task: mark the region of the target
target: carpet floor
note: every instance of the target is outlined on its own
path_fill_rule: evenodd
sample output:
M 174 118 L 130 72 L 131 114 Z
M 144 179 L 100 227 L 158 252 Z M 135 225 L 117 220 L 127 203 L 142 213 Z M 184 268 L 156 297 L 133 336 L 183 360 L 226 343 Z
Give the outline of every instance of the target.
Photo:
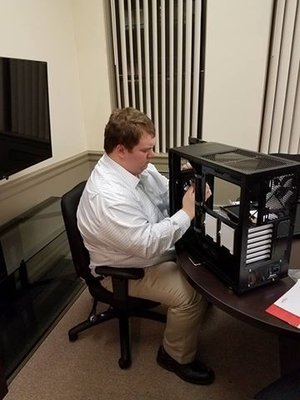
M 76 342 L 69 342 L 67 332 L 73 326 L 87 318 L 91 308 L 91 297 L 85 289 L 25 364 L 18 372 L 9 384 L 9 392 L 4 400 L 133 400 L 137 399 L 190 400 L 248 400 L 253 398 L 254 394 L 274 380 L 279 376 L 277 340 L 276 336 L 243 323 L 212 306 L 208 310 L 202 328 L 199 347 L 202 360 L 214 369 L 216 376 L 215 382 L 209 386 L 198 386 L 183 382 L 175 375 L 159 367 L 156 362 L 156 353 L 161 341 L 164 325 L 158 322 L 133 318 L 131 322 L 132 350 L 132 367 L 127 370 L 121 370 L 118 365 L 119 351 L 118 322 L 113 320 L 97 326 L 81 334 Z

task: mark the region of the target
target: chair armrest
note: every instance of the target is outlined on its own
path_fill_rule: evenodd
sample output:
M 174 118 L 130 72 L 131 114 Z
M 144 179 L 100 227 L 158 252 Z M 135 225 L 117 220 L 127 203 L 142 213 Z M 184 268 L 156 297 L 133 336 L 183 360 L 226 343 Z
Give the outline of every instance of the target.
M 116 305 L 121 309 L 126 310 L 127 306 L 128 296 L 128 280 L 137 280 L 143 278 L 144 274 L 144 268 L 122 268 L 103 266 L 98 266 L 94 269 L 96 273 L 102 276 L 110 276 L 112 279 L 112 283 L 114 303 Z
M 131 279 L 135 280 L 143 278 L 144 274 L 144 269 L 142 268 L 120 268 L 104 266 L 96 266 L 95 271 L 98 275 L 115 277 L 116 278 Z

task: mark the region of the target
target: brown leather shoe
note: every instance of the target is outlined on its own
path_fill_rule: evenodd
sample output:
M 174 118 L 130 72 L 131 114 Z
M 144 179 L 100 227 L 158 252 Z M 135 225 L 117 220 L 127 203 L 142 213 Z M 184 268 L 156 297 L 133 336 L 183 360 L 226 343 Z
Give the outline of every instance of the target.
M 214 380 L 215 376 L 213 371 L 207 367 L 201 362 L 197 360 L 187 364 L 181 364 L 168 355 L 162 346 L 158 349 L 157 358 L 157 363 L 163 368 L 169 371 L 172 371 L 182 379 L 190 383 L 201 385 L 207 385 L 211 384 Z

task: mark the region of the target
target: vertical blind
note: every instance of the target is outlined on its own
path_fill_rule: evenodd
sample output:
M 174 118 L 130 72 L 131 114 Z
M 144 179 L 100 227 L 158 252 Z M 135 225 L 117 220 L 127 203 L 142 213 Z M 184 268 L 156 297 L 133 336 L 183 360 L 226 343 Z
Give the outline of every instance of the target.
M 168 148 L 187 144 L 190 137 L 201 137 L 202 113 L 204 52 L 202 51 L 204 42 L 203 19 L 205 4 L 204 0 L 110 0 L 114 59 L 118 107 L 134 107 L 146 113 L 154 121 L 157 137 L 156 152 L 166 152 Z
M 300 149 L 300 85 L 299 78 L 300 42 L 300 11 L 299 0 L 278 0 L 274 2 L 274 13 L 272 39 L 267 86 L 266 92 L 265 105 L 260 146 L 260 151 L 267 153 L 299 153 Z

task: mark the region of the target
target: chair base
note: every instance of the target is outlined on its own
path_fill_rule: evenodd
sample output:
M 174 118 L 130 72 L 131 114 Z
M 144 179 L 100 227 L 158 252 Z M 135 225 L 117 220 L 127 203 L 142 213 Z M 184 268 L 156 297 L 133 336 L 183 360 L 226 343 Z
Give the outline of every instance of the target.
M 118 362 L 120 368 L 125 369 L 131 367 L 131 351 L 130 346 L 129 323 L 129 318 L 133 316 L 144 318 L 161 322 L 166 322 L 166 315 L 147 309 L 133 309 L 128 312 L 109 306 L 107 310 L 96 314 L 97 300 L 94 300 L 92 309 L 88 319 L 71 328 L 68 333 L 69 341 L 73 342 L 77 340 L 80 333 L 90 328 L 114 318 L 118 318 L 119 322 L 120 348 L 121 356 Z
M 87 320 L 80 323 L 74 327 L 70 329 L 68 333 L 69 339 L 72 342 L 77 340 L 78 338 L 78 334 L 90 328 L 99 324 L 117 317 L 116 313 L 113 308 L 109 307 L 107 310 L 98 314 L 90 314 L 89 318 Z

